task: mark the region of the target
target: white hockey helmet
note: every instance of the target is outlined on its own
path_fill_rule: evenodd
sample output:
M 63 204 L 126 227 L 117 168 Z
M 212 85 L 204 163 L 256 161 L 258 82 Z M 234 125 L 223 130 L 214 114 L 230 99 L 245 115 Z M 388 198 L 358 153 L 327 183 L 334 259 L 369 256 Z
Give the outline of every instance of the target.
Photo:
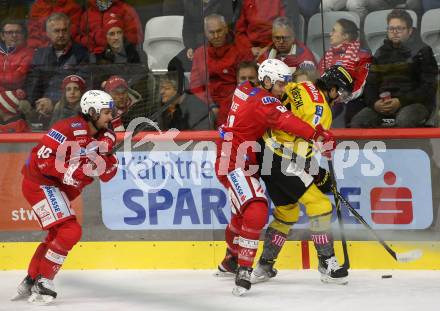
M 265 77 L 269 77 L 273 85 L 277 81 L 288 82 L 292 81 L 292 72 L 290 68 L 286 64 L 280 60 L 276 59 L 267 59 L 260 64 L 258 71 L 258 79 L 262 84 Z
M 107 108 L 112 109 L 114 106 L 114 102 L 111 96 L 107 93 L 101 90 L 89 90 L 82 95 L 80 103 L 81 111 L 83 114 L 90 115 L 100 114 L 101 109 Z

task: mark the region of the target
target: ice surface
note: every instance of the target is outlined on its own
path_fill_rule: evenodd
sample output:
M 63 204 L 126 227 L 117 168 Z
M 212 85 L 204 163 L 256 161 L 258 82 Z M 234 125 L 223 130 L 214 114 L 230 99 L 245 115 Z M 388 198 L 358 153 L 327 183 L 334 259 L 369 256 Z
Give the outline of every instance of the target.
M 242 311 L 250 310 L 279 311 L 285 310 L 296 311 L 343 311 L 348 310 L 360 311 L 364 310 L 373 311 L 383 310 L 390 311 L 422 311 L 439 310 L 440 296 L 440 271 L 352 270 L 350 275 L 349 284 L 345 286 L 320 283 L 317 270 L 281 270 L 277 277 L 267 282 L 254 285 L 245 297 L 234 297 L 231 293 L 233 286 L 233 278 L 218 278 L 211 276 L 214 271 L 204 270 L 137 270 L 99 271 L 95 270 L 77 271 L 68 270 L 60 272 L 55 281 L 55 285 L 59 295 L 54 305 L 46 306 L 37 306 L 24 301 L 14 302 L 8 300 L 15 294 L 15 288 L 25 276 L 25 271 L 0 271 L 0 310 L 15 311 L 43 310 L 70 311 L 132 311 L 143 310 L 160 311 L 164 310 L 221 311 L 233 310 Z M 385 274 L 392 274 L 393 278 L 387 279 L 380 278 Z

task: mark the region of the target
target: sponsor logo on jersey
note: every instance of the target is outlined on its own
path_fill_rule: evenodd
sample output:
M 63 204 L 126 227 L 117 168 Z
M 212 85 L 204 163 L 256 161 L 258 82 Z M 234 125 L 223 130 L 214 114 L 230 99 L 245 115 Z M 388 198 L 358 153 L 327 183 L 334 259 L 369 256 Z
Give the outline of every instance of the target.
M 323 114 L 323 106 L 318 105 L 317 104 L 316 109 L 315 115 L 320 116 L 324 115 Z
M 237 88 L 236 90 L 235 88 L 234 95 L 237 97 L 243 100 L 247 100 L 248 97 L 250 97 L 239 89 Z
M 263 97 L 262 100 L 263 104 L 269 104 L 277 102 L 279 103 L 279 100 L 277 98 L 270 96 L 265 96 L 267 97 Z
M 59 143 L 62 144 L 66 140 L 66 136 L 65 136 L 61 133 L 54 129 L 51 129 L 47 134 L 47 136 Z
M 73 135 L 76 136 L 88 135 L 87 134 L 87 130 L 75 130 L 74 132 L 73 130 Z
M 254 96 L 261 91 L 260 90 L 259 88 L 253 88 L 251 92 L 250 91 L 249 96 Z
M 79 128 L 83 125 L 79 122 L 75 122 L 71 123 L 71 128 Z
M 58 218 L 62 217 L 63 215 L 60 208 L 56 197 L 52 187 L 44 187 L 44 188 L 46 195 L 47 198 L 53 210 L 56 214 Z
M 324 102 L 323 98 L 314 84 L 310 82 L 304 82 L 305 89 L 308 93 L 311 98 L 312 98 L 313 102 L 319 103 L 323 103 Z

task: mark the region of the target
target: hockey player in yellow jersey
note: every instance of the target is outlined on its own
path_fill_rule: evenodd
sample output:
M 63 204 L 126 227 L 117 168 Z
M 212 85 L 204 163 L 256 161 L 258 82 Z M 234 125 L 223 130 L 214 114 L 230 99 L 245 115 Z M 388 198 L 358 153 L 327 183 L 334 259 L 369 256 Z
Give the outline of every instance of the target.
M 255 283 L 267 280 L 276 275 L 277 271 L 273 266 L 291 228 L 299 219 L 299 203 L 305 206 L 306 212 L 310 220 L 310 226 L 311 236 L 318 254 L 318 269 L 321 274 L 321 280 L 326 283 L 347 284 L 348 271 L 339 265 L 335 256 L 330 225 L 332 213 L 332 205 L 325 193 L 330 191 L 331 187 L 330 177 L 327 171 L 319 166 L 313 155 L 315 146 L 299 138 L 282 131 L 272 130 L 265 133 L 260 143 L 264 152 L 260 153 L 261 176 L 265 183 L 269 195 L 275 206 L 273 213 L 274 219 L 269 225 L 265 235 L 263 252 L 256 267 L 253 271 L 251 282 Z M 347 100 L 351 94 L 353 81 L 350 75 L 342 66 L 334 65 L 327 70 L 315 83 L 309 82 L 291 83 L 287 85 L 283 103 L 293 114 L 315 127 L 321 126 L 326 129 L 330 128 L 332 121 L 331 104 Z

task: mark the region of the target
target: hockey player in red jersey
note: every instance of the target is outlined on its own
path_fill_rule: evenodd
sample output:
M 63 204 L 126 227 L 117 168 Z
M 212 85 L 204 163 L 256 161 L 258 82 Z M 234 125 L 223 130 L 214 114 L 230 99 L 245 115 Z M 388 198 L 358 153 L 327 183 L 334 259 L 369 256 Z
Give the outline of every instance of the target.
M 225 258 L 219 266 L 219 272 L 236 272 L 233 294 L 239 296 L 243 294 L 251 288 L 250 278 L 252 267 L 258 246 L 260 233 L 267 220 L 268 214 L 268 205 L 266 196 L 259 180 L 259 168 L 255 153 L 260 151 L 257 141 L 264 133 L 269 128 L 279 129 L 311 141 L 324 143 L 327 148 L 334 148 L 333 135 L 318 125 L 315 129 L 295 116 L 282 105 L 279 99 L 284 92 L 285 85 L 291 80 L 291 72 L 288 66 L 280 60 L 274 59 L 268 59 L 261 64 L 258 71 L 258 76 L 261 86 L 257 88 L 247 81 L 242 84 L 235 90 L 231 107 L 226 123 L 220 129 L 221 139 L 217 146 L 216 172 L 219 180 L 229 192 L 232 214 L 231 220 L 225 231 L 225 237 L 227 244 L 227 252 Z
M 28 267 L 28 274 L 18 287 L 16 299 L 27 299 L 31 302 L 49 303 L 57 296 L 53 283 L 54 278 L 72 247 L 81 239 L 81 227 L 71 206 L 70 202 L 80 195 L 82 189 L 93 181 L 92 176 L 98 176 L 104 182 L 109 181 L 117 172 L 117 156 L 105 154 L 112 149 L 115 142 L 115 135 L 108 127 L 112 118 L 113 101 L 110 95 L 100 90 L 90 90 L 83 95 L 80 102 L 81 113 L 76 116 L 59 121 L 45 134 L 37 146 L 33 148 L 22 170 L 24 177 L 22 187 L 23 195 L 32 207 L 43 230 L 49 231 L 46 238 L 37 248 Z

